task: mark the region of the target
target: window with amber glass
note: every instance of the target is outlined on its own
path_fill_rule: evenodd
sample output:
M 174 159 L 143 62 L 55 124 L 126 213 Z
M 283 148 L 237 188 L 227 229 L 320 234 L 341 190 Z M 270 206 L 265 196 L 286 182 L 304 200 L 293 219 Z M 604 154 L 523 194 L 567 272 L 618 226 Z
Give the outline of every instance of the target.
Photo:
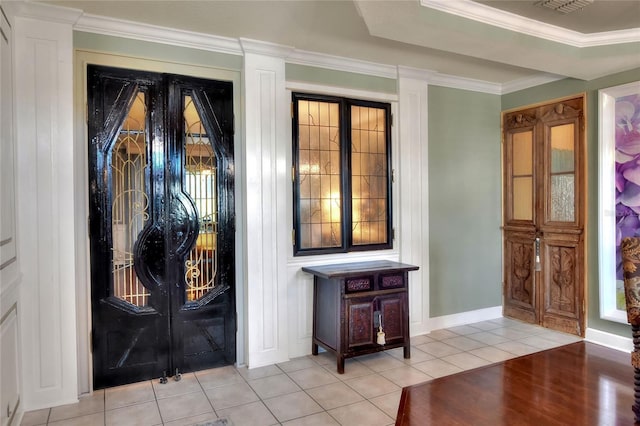
M 294 254 L 298 255 L 384 249 L 392 248 L 391 227 L 391 174 L 390 135 L 391 115 L 390 104 L 333 97 L 293 93 L 293 134 Z

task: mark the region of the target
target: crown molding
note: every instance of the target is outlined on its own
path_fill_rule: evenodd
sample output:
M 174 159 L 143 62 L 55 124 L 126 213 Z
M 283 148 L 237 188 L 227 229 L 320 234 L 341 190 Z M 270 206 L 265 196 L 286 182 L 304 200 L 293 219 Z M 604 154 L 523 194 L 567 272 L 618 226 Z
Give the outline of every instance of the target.
M 420 0 L 421 6 L 426 7 L 508 30 L 580 48 L 636 42 L 640 42 L 640 28 L 624 30 L 586 34 L 552 25 L 494 8 L 469 0 Z
M 297 50 L 294 50 L 286 59 L 287 63 L 325 68 L 340 71 L 362 74 L 387 78 L 396 79 L 397 75 L 395 66 L 342 57 L 320 53 Z
M 72 8 L 50 5 L 42 3 L 36 3 L 21 1 L 11 1 L 3 4 L 7 8 L 7 12 L 16 17 L 44 20 L 51 22 L 66 24 L 75 24 L 82 14 L 81 10 Z
M 211 35 L 176 29 L 171 29 L 159 26 L 89 14 L 85 14 L 80 17 L 74 26 L 74 30 L 100 34 L 134 39 L 202 50 L 235 55 L 242 55 L 243 51 L 239 40 L 225 37 Z
M 243 53 L 251 53 L 282 58 L 288 57 L 288 56 L 294 49 L 293 47 L 257 40 L 241 38 L 239 40 Z
M 430 70 L 411 67 L 403 66 L 398 65 L 397 68 L 397 72 L 398 78 L 405 78 L 417 80 L 421 81 L 430 82 L 433 75 L 437 74 L 437 72 Z
M 501 94 L 506 94 L 552 82 L 561 80 L 567 77 L 565 77 L 552 74 L 541 74 L 536 76 L 523 78 L 515 80 L 502 84 L 502 90 Z
M 366 90 L 345 88 L 343 87 L 288 80 L 286 82 L 286 88 L 291 91 L 298 92 L 312 93 L 337 96 L 372 100 L 377 101 L 396 102 L 398 101 L 398 95 L 395 93 L 377 92 Z
M 502 95 L 502 84 L 484 81 L 438 73 L 433 73 L 428 81 L 429 85 L 434 85 L 457 89 L 479 92 L 497 95 Z

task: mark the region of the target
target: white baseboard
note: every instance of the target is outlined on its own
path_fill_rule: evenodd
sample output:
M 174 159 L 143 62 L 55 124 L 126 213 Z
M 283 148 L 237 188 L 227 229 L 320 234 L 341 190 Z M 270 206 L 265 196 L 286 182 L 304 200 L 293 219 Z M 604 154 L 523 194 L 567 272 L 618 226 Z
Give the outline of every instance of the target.
M 585 336 L 585 341 L 591 342 L 597 344 L 622 351 L 629 352 L 633 351 L 633 342 L 632 338 L 623 337 L 618 335 L 594 329 L 590 328 L 587 328 Z
M 429 331 L 434 330 L 452 327 L 499 318 L 502 318 L 502 306 L 496 306 L 492 307 L 454 314 L 431 318 L 428 321 L 428 327 Z

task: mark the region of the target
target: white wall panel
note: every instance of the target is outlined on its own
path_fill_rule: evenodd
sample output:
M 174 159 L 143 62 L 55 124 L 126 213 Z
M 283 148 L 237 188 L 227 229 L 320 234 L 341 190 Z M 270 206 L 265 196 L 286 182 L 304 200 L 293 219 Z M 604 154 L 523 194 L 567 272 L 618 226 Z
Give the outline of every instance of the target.
M 18 243 L 18 255 L 23 276 L 20 301 L 29 308 L 20 311 L 24 372 L 24 388 L 23 397 L 25 410 L 70 403 L 77 400 L 77 376 L 75 295 L 73 143 L 73 115 L 72 22 L 78 15 L 56 16 L 56 22 L 30 17 L 23 17 L 18 9 L 15 21 L 15 56 L 17 168 Z
M 287 288 L 286 267 L 287 239 L 290 234 L 286 220 L 288 205 L 286 198 L 287 186 L 291 182 L 287 178 L 287 149 L 290 145 L 288 132 L 289 108 L 285 87 L 285 64 L 280 47 L 241 39 L 244 52 L 244 100 L 245 108 L 246 232 L 245 245 L 247 266 L 246 283 L 247 315 L 247 364 L 251 368 L 288 360 Z
M 399 165 L 397 174 L 399 181 L 399 220 L 400 262 L 416 265 L 421 268 L 409 274 L 410 335 L 429 333 L 429 223 L 428 205 L 429 193 L 428 168 L 428 116 L 427 112 L 428 100 L 428 74 L 421 71 L 398 67 L 399 125 Z

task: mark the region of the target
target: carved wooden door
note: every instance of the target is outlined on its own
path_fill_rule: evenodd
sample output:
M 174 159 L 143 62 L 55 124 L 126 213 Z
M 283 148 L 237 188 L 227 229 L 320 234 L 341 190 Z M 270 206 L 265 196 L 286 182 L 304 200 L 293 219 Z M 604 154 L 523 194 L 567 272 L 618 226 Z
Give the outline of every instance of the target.
M 584 222 L 585 218 L 584 133 L 584 96 L 573 98 L 515 111 L 505 112 L 503 116 L 504 192 L 504 315 L 557 330 L 584 336 L 585 326 Z
M 92 335 L 94 388 L 101 388 L 190 371 L 233 363 L 235 359 L 234 192 L 232 83 L 172 75 L 94 66 L 88 66 L 88 106 L 91 278 L 92 300 Z

